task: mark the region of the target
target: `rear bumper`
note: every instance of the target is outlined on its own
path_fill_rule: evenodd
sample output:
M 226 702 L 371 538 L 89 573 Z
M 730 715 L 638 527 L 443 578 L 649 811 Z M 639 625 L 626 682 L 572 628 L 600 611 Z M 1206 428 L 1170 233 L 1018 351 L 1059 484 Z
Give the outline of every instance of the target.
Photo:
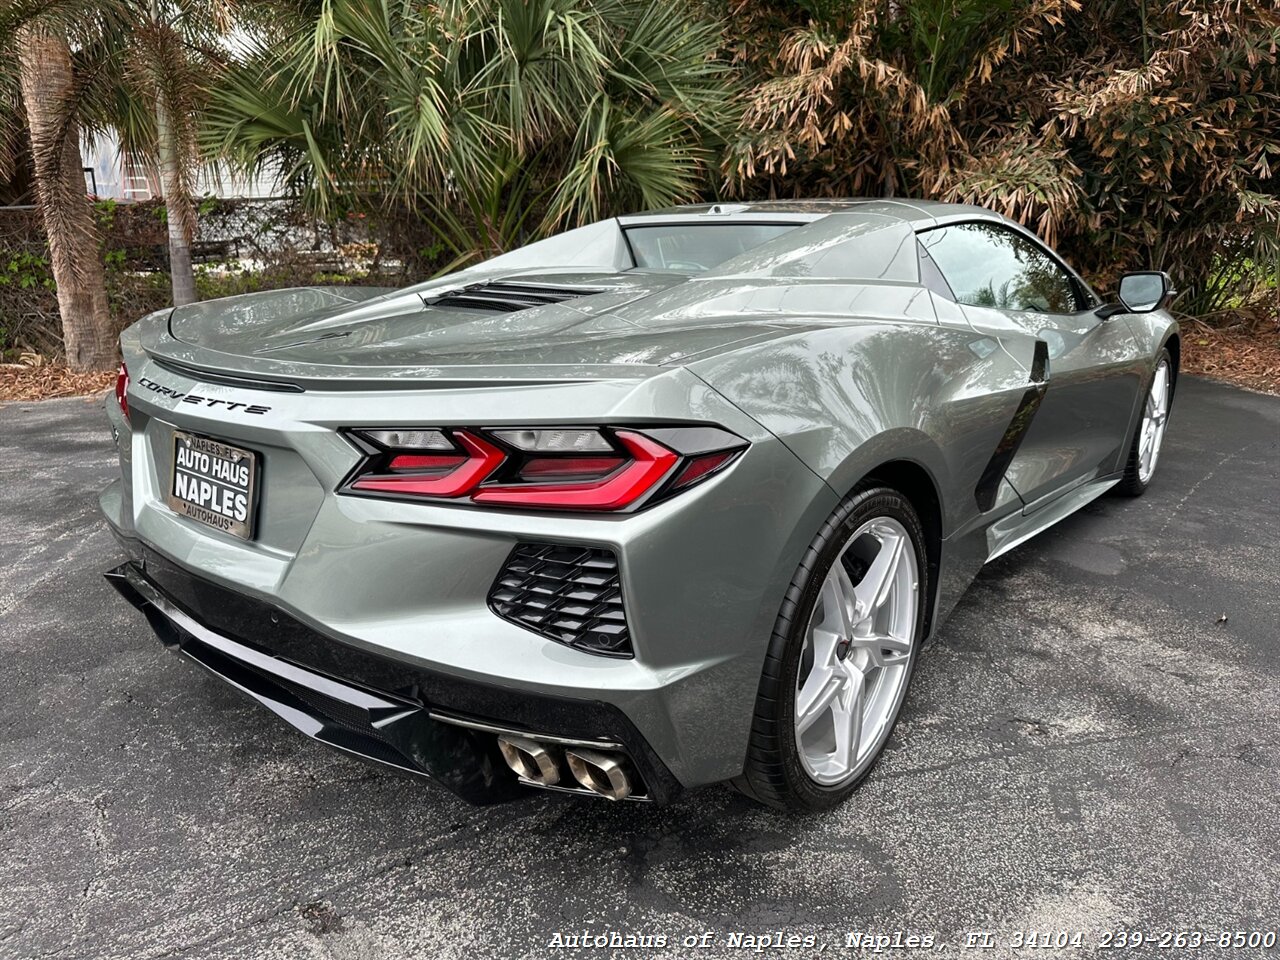
M 666 803 L 680 792 L 680 784 L 622 711 L 604 702 L 563 699 L 488 685 L 425 670 L 350 646 L 322 634 L 274 606 L 201 579 L 135 541 L 125 543 L 134 559 L 105 574 L 114 587 L 144 615 L 163 644 L 245 693 L 308 737 L 376 764 L 439 783 L 470 803 L 485 804 L 511 799 L 525 792 L 518 779 L 503 762 L 497 748 L 497 731 L 544 737 L 625 753 L 643 785 L 636 798 Z
M 130 394 L 130 421 L 112 404 L 107 413 L 118 432 L 122 477 L 103 492 L 100 502 L 107 521 L 122 539 L 144 545 L 191 574 L 234 594 L 268 605 L 335 643 L 402 665 L 401 677 L 419 671 L 551 702 L 608 705 L 629 721 L 685 789 L 728 780 L 743 771 L 765 649 L 788 583 L 812 536 L 839 498 L 781 442 L 682 368 L 640 381 L 589 381 L 507 389 L 504 385 L 278 393 L 197 382 L 155 362 L 126 334 L 121 341 L 136 383 Z M 572 514 L 346 496 L 337 492 L 361 456 L 342 431 L 359 425 L 488 425 L 581 423 L 589 410 L 617 424 L 715 423 L 752 443 L 731 469 L 685 493 L 632 514 Z M 507 619 L 491 602 L 496 581 L 521 543 L 607 550 L 616 558 L 633 657 L 603 657 L 569 645 Z M 261 457 L 260 494 L 253 541 L 235 539 L 177 514 L 169 505 L 174 433 L 179 429 L 252 450 Z M 249 415 L 175 398 L 193 395 L 218 402 L 266 406 L 269 413 Z M 274 635 L 270 626 L 263 632 L 241 632 L 249 642 Z M 488 712 L 494 719 L 516 718 L 504 709 Z M 614 736 L 600 725 L 589 736 Z

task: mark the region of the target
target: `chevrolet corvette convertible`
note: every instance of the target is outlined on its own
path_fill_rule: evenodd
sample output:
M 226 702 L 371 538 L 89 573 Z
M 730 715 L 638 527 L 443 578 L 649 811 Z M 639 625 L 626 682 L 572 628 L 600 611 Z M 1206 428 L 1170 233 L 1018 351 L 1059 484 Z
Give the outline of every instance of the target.
M 239 689 L 308 737 L 399 772 L 432 780 L 475 804 L 502 801 L 536 789 L 662 803 L 693 787 L 726 781 L 762 803 L 796 811 L 836 805 L 868 775 L 896 726 L 920 652 L 983 565 L 1109 491 L 1141 495 L 1157 469 L 1181 352 L 1165 273 L 1127 273 L 1108 302 L 1030 231 L 980 207 L 887 200 L 690 205 L 595 222 L 406 290 L 315 287 L 260 293 L 157 312 L 128 328 L 110 421 L 123 475 L 103 492 L 100 505 L 128 560 L 106 575 L 167 646 Z

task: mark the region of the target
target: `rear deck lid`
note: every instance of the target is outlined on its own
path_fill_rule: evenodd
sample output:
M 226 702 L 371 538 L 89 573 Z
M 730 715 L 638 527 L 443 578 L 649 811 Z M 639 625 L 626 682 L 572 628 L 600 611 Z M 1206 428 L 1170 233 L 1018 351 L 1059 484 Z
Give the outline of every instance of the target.
M 736 323 L 709 323 L 703 318 L 680 329 L 643 323 L 642 300 L 682 286 L 688 278 L 677 274 L 630 271 L 623 273 L 577 273 L 457 278 L 403 291 L 369 288 L 304 288 L 268 292 L 185 306 L 172 311 L 163 337 L 153 338 L 147 348 L 155 355 L 189 366 L 273 379 L 324 380 L 332 384 L 395 380 L 449 383 L 494 381 L 531 382 L 608 378 L 635 379 L 654 375 L 664 366 L 761 334 Z M 640 308 L 625 318 L 613 312 L 627 305 Z

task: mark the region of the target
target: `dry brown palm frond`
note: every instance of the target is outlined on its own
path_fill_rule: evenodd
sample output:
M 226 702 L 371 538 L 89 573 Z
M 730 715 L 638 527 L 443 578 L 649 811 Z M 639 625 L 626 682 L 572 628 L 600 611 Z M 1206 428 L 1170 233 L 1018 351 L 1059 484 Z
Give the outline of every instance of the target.
M 975 83 L 985 83 L 991 80 L 997 67 L 1010 57 L 1018 57 L 1044 39 L 1046 32 L 1063 26 L 1067 14 L 1081 9 L 1080 0 L 1033 0 L 1006 31 L 996 36 L 987 47 L 978 53 L 974 66 L 964 83 L 961 94 Z
M 941 198 L 952 202 L 975 203 L 994 209 L 1013 219 L 1033 226 L 1048 243 L 1054 244 L 1063 232 L 1077 227 L 1081 211 L 1087 208 L 1087 200 L 1081 185 L 1082 173 L 1061 143 L 1042 142 L 1037 133 L 1029 128 L 1023 128 L 981 144 L 967 164 L 953 172 L 939 191 Z
M 870 32 L 875 24 L 874 7 L 863 4 L 844 38 L 836 40 L 815 29 L 797 30 L 782 43 L 777 60 L 784 74 L 760 85 L 747 100 L 742 127 L 750 134 L 727 164 L 730 180 L 740 184 L 758 175 L 785 175 L 797 158 L 822 160 L 827 153 L 847 147 L 862 155 L 849 166 L 846 178 L 856 187 L 869 178 L 869 168 L 894 155 L 894 149 L 866 149 L 863 145 L 881 143 L 890 129 L 901 143 L 945 168 L 947 151 L 963 143 L 944 104 L 932 103 L 921 85 L 903 67 L 871 53 Z

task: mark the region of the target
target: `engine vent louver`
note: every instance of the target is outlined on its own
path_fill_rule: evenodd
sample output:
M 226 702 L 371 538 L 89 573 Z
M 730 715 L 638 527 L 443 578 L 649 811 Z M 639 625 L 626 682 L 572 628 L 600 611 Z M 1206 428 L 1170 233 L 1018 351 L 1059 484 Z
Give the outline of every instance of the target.
M 466 308 L 504 312 L 513 312 L 533 307 L 558 303 L 603 292 L 597 289 L 547 286 L 500 281 L 494 281 L 475 284 L 448 292 L 436 297 L 424 299 L 428 305 Z
M 595 654 L 614 657 L 633 657 L 616 556 L 607 549 L 539 543 L 519 543 L 513 550 L 491 588 L 488 600 L 492 610 L 499 616 L 547 638 Z

